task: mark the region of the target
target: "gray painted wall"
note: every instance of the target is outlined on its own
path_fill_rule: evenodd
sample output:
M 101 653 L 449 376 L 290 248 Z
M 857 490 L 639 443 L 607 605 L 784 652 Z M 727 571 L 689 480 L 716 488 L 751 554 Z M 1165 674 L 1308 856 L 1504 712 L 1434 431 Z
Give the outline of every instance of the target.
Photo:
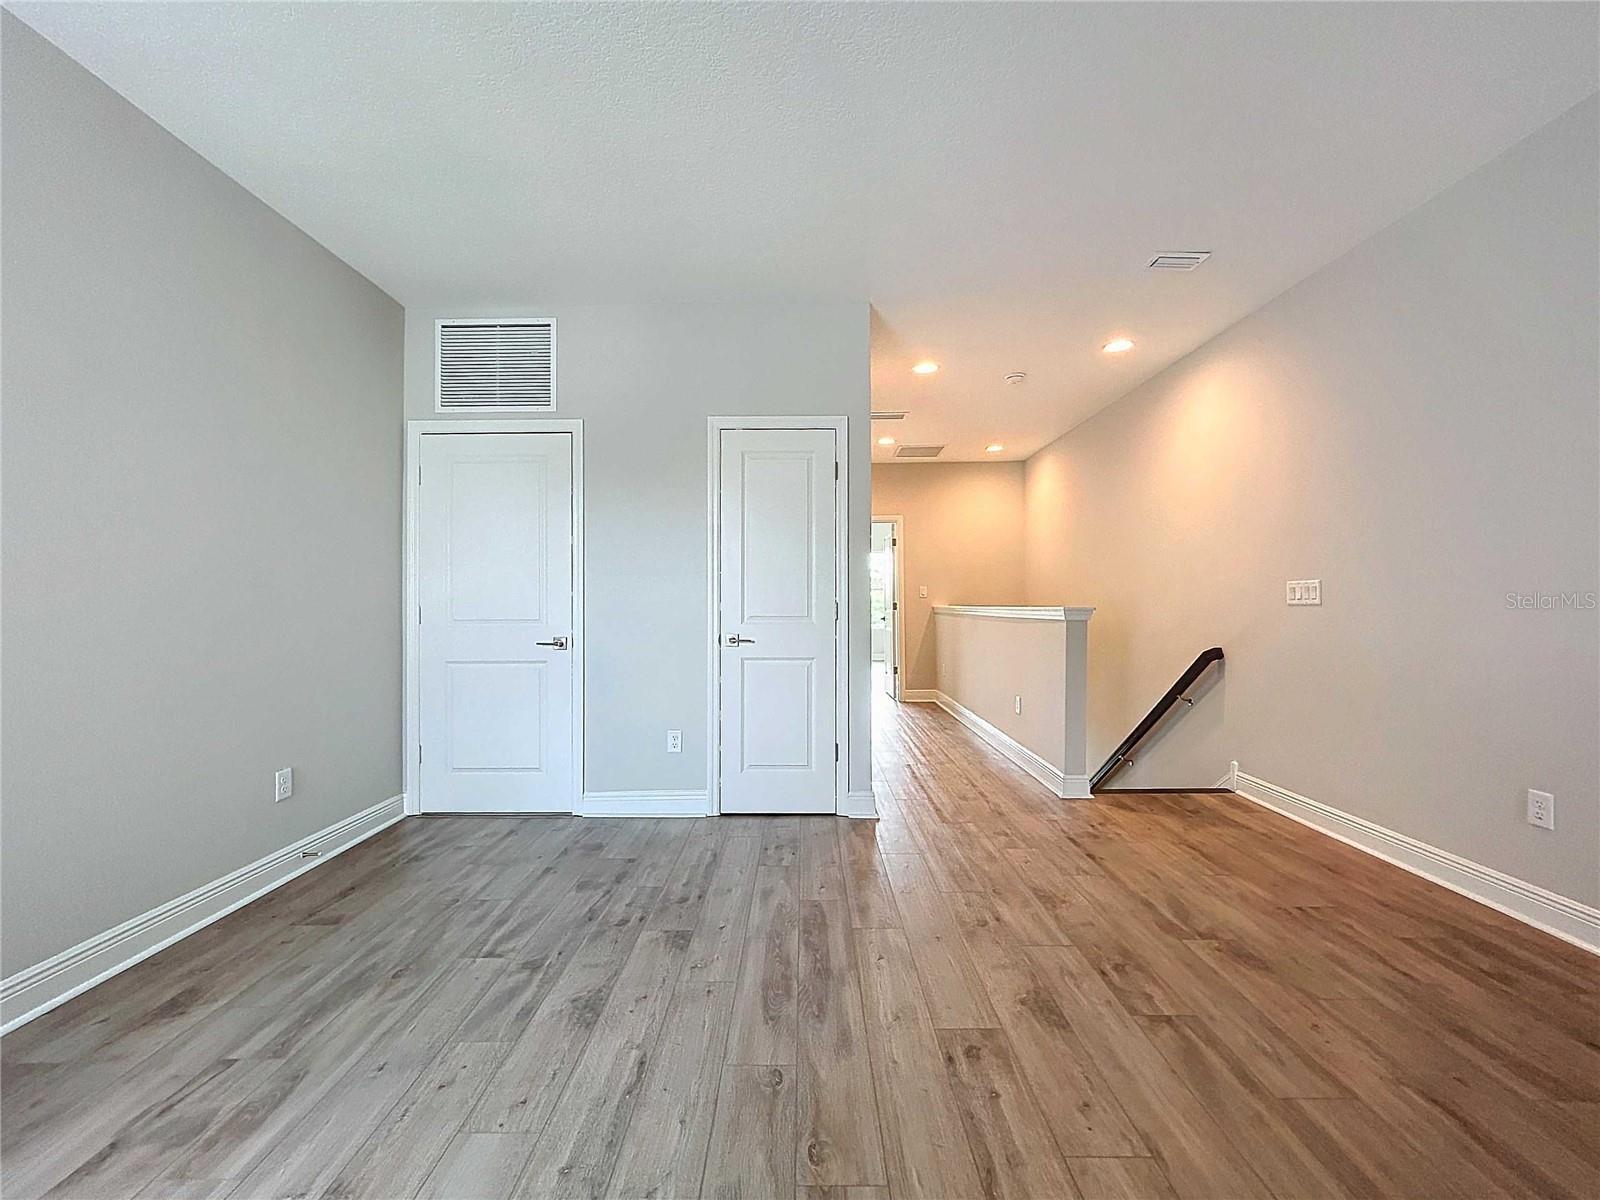
M 849 592 L 856 616 L 850 648 L 850 787 L 862 791 L 870 787 L 870 640 L 867 574 L 870 528 L 868 305 L 860 302 L 590 306 L 546 305 L 523 298 L 490 307 L 406 310 L 406 418 L 434 420 L 434 322 L 440 318 L 514 314 L 552 316 L 558 320 L 558 417 L 584 420 L 586 651 L 585 791 L 702 790 L 707 786 L 707 417 L 714 414 L 848 416 L 855 467 L 849 494 Z M 666 754 L 665 731 L 683 730 L 683 753 Z
M 1029 602 L 1097 606 L 1090 630 L 1090 765 L 1095 766 L 1201 648 L 1220 643 L 1229 657 L 1220 683 L 1142 754 L 1120 784 L 1211 785 L 1235 758 L 1249 773 L 1584 902 L 1600 901 L 1600 612 L 1508 607 L 1507 594 L 1600 591 L 1600 286 L 1597 282 L 1597 102 L 1592 98 L 1038 453 L 1027 465 L 1025 569 Z M 1545 833 L 1524 823 L 1525 790 L 1533 786 L 1557 795 L 1557 830 Z M 1321 577 L 1322 607 L 1287 608 L 1285 580 Z
M 873 466 L 872 501 L 874 514 L 904 516 L 901 558 L 905 610 L 903 614 L 904 655 L 902 686 L 909 690 L 927 690 L 939 687 L 933 604 L 1017 604 L 1024 595 L 1022 539 L 1025 468 L 1021 462 L 957 463 L 882 463 Z M 926 585 L 926 599 L 917 593 Z
M 3 19 L 3 484 L 3 851 L 3 963 L 8 975 L 400 791 L 401 308 L 8 14 Z M 273 804 L 272 773 L 293 765 L 295 797 Z

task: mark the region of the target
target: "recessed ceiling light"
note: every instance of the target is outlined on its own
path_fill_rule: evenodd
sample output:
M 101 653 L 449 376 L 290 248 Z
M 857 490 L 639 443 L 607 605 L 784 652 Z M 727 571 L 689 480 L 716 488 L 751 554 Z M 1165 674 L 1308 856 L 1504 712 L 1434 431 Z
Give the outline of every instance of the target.
M 940 368 L 939 364 L 930 360 L 925 360 L 915 364 L 911 369 L 913 373 L 921 375 L 929 375 L 937 372 Z
M 877 439 L 877 444 L 884 446 L 895 445 L 895 440 L 893 437 L 885 436 Z
M 1110 354 L 1120 354 L 1131 350 L 1134 346 L 1134 342 L 1126 337 L 1117 337 L 1105 343 L 1102 347 L 1103 352 Z
M 987 453 L 997 453 L 1004 450 L 1004 446 L 999 443 L 992 443 L 985 447 Z

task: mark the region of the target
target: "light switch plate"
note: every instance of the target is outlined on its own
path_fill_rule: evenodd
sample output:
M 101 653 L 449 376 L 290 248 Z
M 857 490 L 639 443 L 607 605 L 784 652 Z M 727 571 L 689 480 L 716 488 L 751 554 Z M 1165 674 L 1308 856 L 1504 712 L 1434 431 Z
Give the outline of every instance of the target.
M 1286 602 L 1292 606 L 1316 606 L 1321 604 L 1320 579 L 1288 581 L 1286 585 Z
M 929 594 L 928 587 L 925 585 L 921 585 L 918 590 L 919 598 L 927 598 Z

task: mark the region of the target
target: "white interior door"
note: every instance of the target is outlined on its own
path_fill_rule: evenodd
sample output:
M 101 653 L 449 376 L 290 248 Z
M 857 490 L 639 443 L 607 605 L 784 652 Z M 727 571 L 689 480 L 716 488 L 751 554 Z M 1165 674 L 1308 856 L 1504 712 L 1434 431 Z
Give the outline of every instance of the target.
M 573 596 L 573 439 L 570 433 L 423 434 L 417 509 L 418 552 L 421 811 L 428 812 L 571 812 L 575 800 Z
M 834 813 L 835 767 L 838 750 L 835 707 L 836 641 L 838 622 L 836 455 L 835 431 L 823 429 L 722 430 L 720 444 L 719 756 L 721 811 L 739 813 Z

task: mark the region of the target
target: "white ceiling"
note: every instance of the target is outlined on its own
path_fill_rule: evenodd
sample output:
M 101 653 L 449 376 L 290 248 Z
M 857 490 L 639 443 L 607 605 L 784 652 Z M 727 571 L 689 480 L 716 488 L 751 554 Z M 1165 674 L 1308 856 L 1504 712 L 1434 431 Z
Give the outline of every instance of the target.
M 873 303 L 873 407 L 910 410 L 894 437 L 950 444 L 945 459 L 980 459 L 993 439 L 1019 459 L 1596 90 L 1596 6 L 1523 4 L 840 4 L 836 5 L 114 4 L 11 3 L 15 12 L 187 143 L 404 303 L 429 305 L 828 297 Z M 1156 251 L 1214 250 L 1195 274 L 1156 274 L 1143 268 Z M 1138 339 L 1134 353 L 1110 360 L 1097 347 L 1114 332 Z M 907 371 L 922 356 L 944 364 L 931 378 Z M 1029 373 L 1021 387 L 1001 382 L 1012 369 Z

